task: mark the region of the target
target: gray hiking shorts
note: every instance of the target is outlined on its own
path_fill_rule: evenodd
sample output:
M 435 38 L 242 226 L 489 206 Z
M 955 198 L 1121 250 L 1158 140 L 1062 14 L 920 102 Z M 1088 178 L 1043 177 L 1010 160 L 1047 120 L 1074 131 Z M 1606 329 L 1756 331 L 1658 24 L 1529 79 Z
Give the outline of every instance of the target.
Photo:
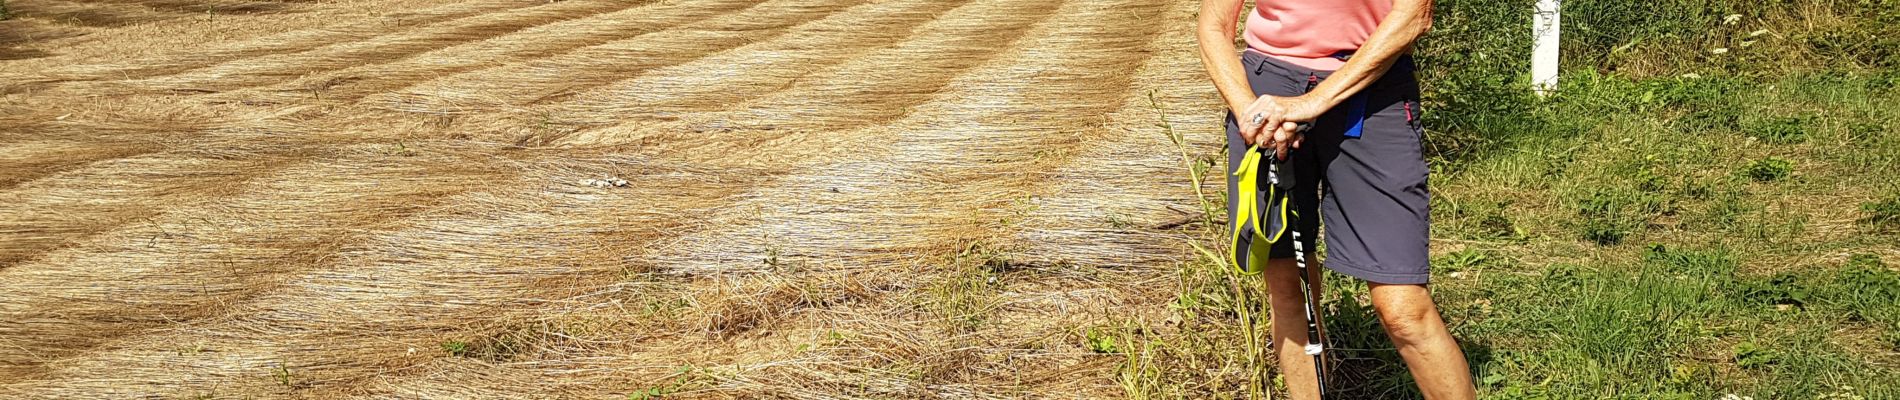
M 1429 209 L 1428 168 L 1422 155 L 1419 90 L 1411 60 L 1406 56 L 1370 86 L 1316 120 L 1300 148 L 1289 152 L 1294 185 L 1289 194 L 1297 228 L 1306 233 L 1301 239 L 1306 250 L 1316 249 L 1313 236 L 1323 221 L 1327 256 L 1324 267 L 1371 282 L 1390 284 L 1423 284 L 1428 282 Z M 1263 95 L 1294 96 L 1304 94 L 1331 72 L 1308 69 L 1248 50 L 1242 57 L 1254 93 Z M 1229 226 L 1242 230 L 1235 251 L 1249 249 L 1256 238 L 1250 225 L 1233 223 L 1237 201 L 1255 201 L 1261 210 L 1277 209 L 1262 191 L 1260 198 L 1237 199 L 1237 179 L 1233 174 L 1248 147 L 1238 133 L 1238 124 L 1230 111 L 1226 120 L 1228 160 L 1227 175 Z M 1294 250 L 1290 236 L 1271 244 L 1270 258 L 1291 258 Z M 1235 257 L 1242 271 L 1257 271 L 1261 266 L 1250 266 L 1247 257 Z M 1268 228 L 1280 226 L 1278 213 L 1268 213 Z

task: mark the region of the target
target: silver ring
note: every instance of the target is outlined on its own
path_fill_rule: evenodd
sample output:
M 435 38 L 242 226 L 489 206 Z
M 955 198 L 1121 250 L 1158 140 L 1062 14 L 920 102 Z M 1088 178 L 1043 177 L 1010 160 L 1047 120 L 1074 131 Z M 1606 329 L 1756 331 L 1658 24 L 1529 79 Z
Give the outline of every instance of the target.
M 1253 115 L 1252 122 L 1253 124 L 1258 125 L 1262 124 L 1264 122 L 1265 118 L 1264 114 L 1257 114 L 1259 113 Z

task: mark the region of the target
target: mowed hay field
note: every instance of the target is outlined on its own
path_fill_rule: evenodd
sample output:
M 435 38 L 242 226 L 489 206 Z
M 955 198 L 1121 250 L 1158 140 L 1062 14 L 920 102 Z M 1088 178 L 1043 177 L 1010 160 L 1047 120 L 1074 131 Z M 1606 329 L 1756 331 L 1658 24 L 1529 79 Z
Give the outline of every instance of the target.
M 1182 228 L 1202 215 L 1178 151 L 1158 122 L 1190 125 L 1195 147 L 1217 147 L 1217 107 L 1191 47 L 1193 1 L 801 0 L 158 1 L 12 0 L 0 33 L 0 387 L 2 398 L 500 397 L 585 398 L 665 395 L 716 398 L 1115 396 L 1118 355 L 1093 352 L 1080 337 L 1109 318 L 1166 313 L 1179 261 L 1190 256 Z
M 1196 0 L 334 0 L 5 0 L 0 25 L 0 399 L 495 398 L 545 399 L 1274 398 L 1285 386 L 1259 344 L 1268 330 L 1252 282 L 1221 266 L 1221 107 L 1192 47 Z M 1433 289 L 1487 399 L 1900 399 L 1900 127 L 1900 9 L 1890 0 L 1797 0 L 1767 3 L 1720 0 L 1566 0 L 1563 85 L 1546 99 L 1528 94 L 1529 0 L 1438 0 L 1434 30 L 1418 46 L 1433 191 Z M 1327 279 L 1333 392 L 1350 399 L 1419 398 L 1369 303 L 1365 283 Z

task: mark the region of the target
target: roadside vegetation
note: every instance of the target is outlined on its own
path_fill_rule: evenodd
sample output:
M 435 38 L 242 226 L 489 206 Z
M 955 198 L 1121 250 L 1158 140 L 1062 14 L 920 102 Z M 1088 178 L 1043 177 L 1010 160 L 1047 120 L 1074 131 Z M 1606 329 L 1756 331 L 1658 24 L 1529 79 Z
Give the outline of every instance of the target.
M 1526 81 L 1531 1 L 1440 0 L 1433 33 L 1420 44 L 1434 190 L 1434 280 L 1440 306 L 1464 345 L 1485 399 L 1639 398 L 1658 399 L 1765 398 L 1900 399 L 1900 273 L 1900 111 L 1891 106 L 1900 78 L 1900 3 L 1881 0 L 1756 3 L 1733 1 L 1565 1 L 1562 88 L 1545 100 L 1531 95 Z M 1243 397 L 1249 382 L 1205 365 L 1273 365 L 1243 348 L 1246 320 L 1261 321 L 1259 303 L 1213 258 L 1205 257 L 1183 269 L 1174 326 L 1131 330 L 1121 348 L 1132 349 L 1121 380 L 1133 398 Z M 1329 278 L 1328 314 L 1339 371 L 1330 386 L 1351 398 L 1414 398 L 1419 397 L 1365 299 L 1365 286 Z M 1208 170 L 1218 155 L 1209 155 L 1187 170 Z M 1197 245 L 1213 251 L 1220 237 L 1209 233 Z
M 1266 354 L 1261 298 L 1220 263 L 1220 106 L 1192 45 L 1195 0 L 885 0 L 398 0 L 302 2 L 235 0 L 15 1 L 0 31 L 0 288 L 0 364 L 0 398 L 624 398 L 628 399 L 1243 398 L 1271 395 L 1283 385 Z M 1891 376 L 1899 376 L 1900 152 L 1894 99 L 1900 6 L 1889 0 L 1567 2 L 1564 87 L 1547 100 L 1531 96 L 1524 82 L 1531 0 L 1440 0 L 1436 30 L 1420 45 L 1435 193 L 1437 293 L 1488 398 L 1900 398 Z M 1334 277 L 1326 307 L 1338 369 L 1332 386 L 1348 399 L 1417 397 L 1365 300 L 1365 286 Z

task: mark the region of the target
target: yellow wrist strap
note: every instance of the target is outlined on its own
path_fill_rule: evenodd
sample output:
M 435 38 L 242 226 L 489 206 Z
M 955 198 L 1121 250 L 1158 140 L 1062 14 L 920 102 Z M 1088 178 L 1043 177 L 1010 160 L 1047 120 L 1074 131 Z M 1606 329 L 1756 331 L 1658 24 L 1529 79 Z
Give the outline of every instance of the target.
M 1285 192 L 1278 191 L 1276 186 L 1270 183 L 1267 187 L 1270 208 L 1274 199 L 1278 201 L 1281 224 L 1274 230 L 1273 235 L 1268 235 L 1263 227 L 1262 212 L 1258 209 L 1260 165 L 1265 155 L 1257 145 L 1249 148 L 1243 156 L 1241 163 L 1233 174 L 1238 177 L 1235 213 L 1231 229 L 1230 258 L 1231 265 L 1240 266 L 1241 255 L 1272 248 L 1269 246 L 1277 242 L 1284 234 L 1290 221 L 1287 217 L 1289 201 Z M 1242 248 L 1240 239 L 1245 226 L 1250 224 L 1256 236 L 1255 248 Z M 1240 272 L 1244 274 L 1255 274 L 1264 266 L 1250 261 Z M 1249 261 L 1263 260 L 1267 257 L 1251 257 Z

